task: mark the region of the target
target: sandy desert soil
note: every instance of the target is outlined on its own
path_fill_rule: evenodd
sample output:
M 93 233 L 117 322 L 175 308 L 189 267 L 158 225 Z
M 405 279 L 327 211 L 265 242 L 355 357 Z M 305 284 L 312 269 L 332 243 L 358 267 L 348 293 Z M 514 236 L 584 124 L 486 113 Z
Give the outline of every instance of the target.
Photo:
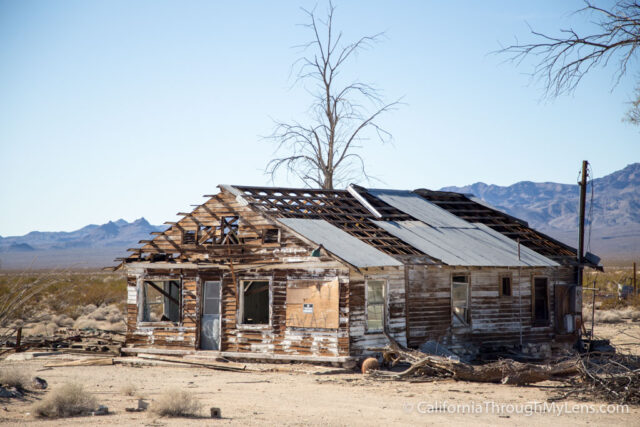
M 202 368 L 107 366 L 43 368 L 44 364 L 62 356 L 53 356 L 18 362 L 0 361 L 0 368 L 15 368 L 46 379 L 50 388 L 44 392 L 33 392 L 25 400 L 0 399 L 0 422 L 9 425 L 141 425 L 156 426 L 191 425 L 404 425 L 444 423 L 451 425 L 530 425 L 534 424 L 631 426 L 640 425 L 640 407 L 630 407 L 627 412 L 618 408 L 603 406 L 603 402 L 571 400 L 557 402 L 555 407 L 542 408 L 547 399 L 562 391 L 560 383 L 548 382 L 526 387 L 462 382 L 443 380 L 427 383 L 383 382 L 358 374 L 331 374 L 332 368 L 303 365 L 248 365 L 253 367 L 272 368 L 278 371 L 251 373 L 222 372 Z M 66 382 L 79 382 L 111 411 L 111 415 L 48 421 L 37 420 L 33 415 L 33 404 Z M 124 388 L 135 383 L 137 393 L 152 402 L 165 390 L 175 388 L 192 392 L 203 404 L 202 419 L 155 418 L 147 413 L 128 413 L 124 408 L 136 406 L 137 398 L 125 395 Z M 622 325 L 602 325 L 596 328 L 596 335 L 610 337 L 614 343 L 624 344 L 633 340 L 627 335 L 640 336 L 640 324 L 635 322 Z M 210 407 L 221 407 L 223 419 L 217 420 L 203 417 Z M 456 408 L 457 404 L 467 413 L 448 413 Z M 528 415 L 514 411 L 537 411 Z M 433 410 L 438 404 L 441 411 Z M 566 413 L 567 409 L 578 413 Z

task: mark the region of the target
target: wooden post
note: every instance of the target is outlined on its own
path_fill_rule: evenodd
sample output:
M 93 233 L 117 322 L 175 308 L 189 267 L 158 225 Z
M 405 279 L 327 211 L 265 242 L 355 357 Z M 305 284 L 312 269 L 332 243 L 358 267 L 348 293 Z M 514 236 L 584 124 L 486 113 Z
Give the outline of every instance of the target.
M 636 278 L 637 272 L 636 274 L 637 270 L 636 262 L 633 262 L 633 289 L 634 295 L 638 295 L 637 284 Z
M 583 267 L 584 245 L 584 236 L 585 214 L 586 195 L 587 179 L 587 171 L 588 161 L 584 160 L 582 164 L 581 182 L 579 183 L 580 189 L 579 212 L 579 225 L 578 248 L 577 259 L 578 263 L 577 286 L 582 286 L 583 276 Z
M 21 343 L 22 331 L 22 327 L 20 327 L 17 329 L 16 342 L 16 352 L 18 352 L 20 351 Z

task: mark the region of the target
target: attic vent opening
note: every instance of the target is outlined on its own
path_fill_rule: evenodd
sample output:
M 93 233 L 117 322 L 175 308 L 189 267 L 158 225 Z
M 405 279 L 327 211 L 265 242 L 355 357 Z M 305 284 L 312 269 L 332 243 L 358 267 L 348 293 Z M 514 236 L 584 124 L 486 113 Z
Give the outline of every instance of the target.
M 182 234 L 182 243 L 185 244 L 195 244 L 196 242 L 196 235 L 195 231 L 191 230 L 184 230 Z
M 272 244 L 279 243 L 280 241 L 280 230 L 278 229 L 268 229 L 263 231 L 263 243 L 268 244 Z
M 221 218 L 221 223 L 220 227 L 221 239 L 220 244 L 239 244 L 239 239 L 238 235 L 239 231 L 239 216 L 226 216 Z

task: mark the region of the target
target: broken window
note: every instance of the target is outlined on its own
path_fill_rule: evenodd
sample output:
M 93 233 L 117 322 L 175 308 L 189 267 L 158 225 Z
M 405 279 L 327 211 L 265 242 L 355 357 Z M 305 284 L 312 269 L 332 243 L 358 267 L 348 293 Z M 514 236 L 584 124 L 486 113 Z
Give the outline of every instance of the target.
M 452 324 L 456 326 L 465 326 L 469 324 L 470 315 L 469 310 L 469 275 L 452 275 L 451 295 L 452 315 Z
M 533 312 L 533 320 L 534 326 L 544 326 L 548 325 L 549 321 L 548 287 L 548 279 L 544 277 L 534 277 Z
M 337 278 L 330 281 L 304 280 L 290 280 L 287 284 L 286 307 L 286 326 L 291 327 L 334 329 L 339 327 L 339 282 Z
M 280 237 L 280 233 L 279 229 L 268 229 L 263 231 L 263 243 L 268 244 L 279 243 Z
M 183 230 L 182 237 L 182 244 L 195 244 L 196 242 L 196 232 L 192 230 Z
M 241 282 L 240 287 L 240 318 L 242 324 L 251 325 L 269 325 L 269 281 L 263 280 L 246 280 Z
M 384 314 L 385 288 L 386 282 L 383 280 L 367 280 L 366 287 L 366 307 L 367 331 L 382 331 L 384 323 Z
M 220 230 L 221 235 L 220 244 L 239 244 L 239 239 L 238 235 L 239 229 L 239 216 L 226 216 L 221 218 Z
M 504 275 L 500 277 L 500 296 L 511 296 L 512 294 L 512 279 L 510 275 Z
M 142 322 L 159 322 L 163 321 L 176 322 L 180 322 L 180 281 L 174 280 L 159 280 L 155 281 L 144 281 L 143 286 L 143 305 Z
M 208 244 L 215 244 L 214 240 L 215 230 L 210 226 L 203 225 L 199 225 L 197 236 L 198 242 L 199 245 Z

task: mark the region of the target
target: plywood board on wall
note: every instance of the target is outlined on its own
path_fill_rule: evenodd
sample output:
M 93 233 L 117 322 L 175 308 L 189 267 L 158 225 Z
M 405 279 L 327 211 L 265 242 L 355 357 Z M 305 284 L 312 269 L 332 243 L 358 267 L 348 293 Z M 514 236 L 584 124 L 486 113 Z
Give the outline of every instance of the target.
M 289 281 L 287 285 L 286 312 L 286 325 L 290 327 L 317 328 L 336 329 L 339 325 L 339 283 L 337 278 L 330 281 L 313 281 L 301 280 Z

